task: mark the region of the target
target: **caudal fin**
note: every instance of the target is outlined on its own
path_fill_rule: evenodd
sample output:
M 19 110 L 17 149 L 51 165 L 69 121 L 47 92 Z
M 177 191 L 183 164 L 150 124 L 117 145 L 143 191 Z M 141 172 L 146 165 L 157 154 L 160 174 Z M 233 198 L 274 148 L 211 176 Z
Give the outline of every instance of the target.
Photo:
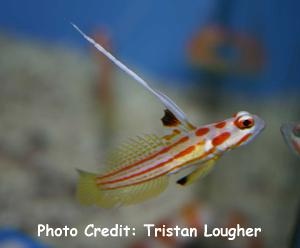
M 96 183 L 96 174 L 91 173 L 80 170 L 77 170 L 79 174 L 79 181 L 77 186 L 76 197 L 80 204 L 85 205 L 92 205 L 97 204 L 100 199 L 102 198 L 102 194 Z

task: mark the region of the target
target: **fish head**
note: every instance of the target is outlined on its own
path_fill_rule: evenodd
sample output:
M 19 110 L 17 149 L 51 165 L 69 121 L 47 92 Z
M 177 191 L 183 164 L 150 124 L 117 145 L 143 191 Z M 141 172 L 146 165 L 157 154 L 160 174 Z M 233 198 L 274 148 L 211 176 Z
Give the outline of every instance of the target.
M 286 123 L 281 126 L 281 132 L 287 144 L 290 148 L 293 151 L 298 155 L 300 156 L 300 122 L 298 123 Z
M 231 118 L 232 126 L 231 124 L 232 130 L 231 129 L 232 135 L 232 145 L 236 147 L 248 144 L 250 142 L 259 134 L 262 132 L 265 127 L 265 122 L 259 117 L 246 111 L 241 111 L 237 113 L 236 113 L 232 119 Z
M 245 111 L 241 111 L 237 113 L 232 117 L 222 122 L 215 124 L 215 136 L 212 140 L 213 145 L 216 146 L 219 151 L 224 151 L 233 149 L 237 147 L 245 145 L 252 141 L 264 128 L 265 124 L 263 120 L 257 116 Z M 226 140 L 223 142 L 224 138 Z

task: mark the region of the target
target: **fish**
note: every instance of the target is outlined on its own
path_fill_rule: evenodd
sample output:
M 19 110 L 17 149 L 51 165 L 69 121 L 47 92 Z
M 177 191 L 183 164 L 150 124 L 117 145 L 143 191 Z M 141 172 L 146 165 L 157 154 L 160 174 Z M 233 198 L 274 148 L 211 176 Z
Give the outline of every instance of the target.
M 210 124 L 198 127 L 191 123 L 184 112 L 176 103 L 163 93 L 153 88 L 143 79 L 116 58 L 82 31 L 76 25 L 72 24 L 77 31 L 100 52 L 157 98 L 165 106 L 164 115 L 161 119 L 162 123 L 166 130 L 165 135 L 157 135 L 153 134 L 138 136 L 112 153 L 106 164 L 106 169 L 100 174 L 78 170 L 79 178 L 76 195 L 77 200 L 84 205 L 94 205 L 107 208 L 137 204 L 159 195 L 168 187 L 170 176 L 188 168 L 192 168 L 192 172 L 177 180 L 177 184 L 183 186 L 189 185 L 207 174 L 214 166 L 217 160 L 226 152 L 249 143 L 264 129 L 265 123 L 261 118 L 246 111 L 240 111 L 230 118 Z
M 287 122 L 289 123 L 284 123 L 281 127 L 281 132 L 285 141 L 288 146 L 296 155 L 300 156 L 300 122 Z

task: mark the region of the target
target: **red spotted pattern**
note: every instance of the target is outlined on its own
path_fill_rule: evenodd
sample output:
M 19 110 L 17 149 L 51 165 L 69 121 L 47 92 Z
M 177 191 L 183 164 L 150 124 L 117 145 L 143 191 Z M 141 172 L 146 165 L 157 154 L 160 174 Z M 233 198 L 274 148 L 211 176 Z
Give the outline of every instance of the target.
M 229 132 L 225 132 L 223 133 L 222 133 L 214 138 L 213 138 L 212 143 L 215 147 L 216 146 L 223 144 L 230 136 L 230 133 Z
M 209 132 L 209 128 L 201 128 L 199 129 L 195 132 L 197 136 L 202 136 L 208 133 Z
M 226 126 L 226 122 L 224 121 L 220 122 L 215 125 L 215 127 L 220 129 L 225 127 Z
M 236 145 L 237 146 L 241 145 L 243 143 L 249 139 L 252 135 L 251 133 L 244 135 L 238 142 Z

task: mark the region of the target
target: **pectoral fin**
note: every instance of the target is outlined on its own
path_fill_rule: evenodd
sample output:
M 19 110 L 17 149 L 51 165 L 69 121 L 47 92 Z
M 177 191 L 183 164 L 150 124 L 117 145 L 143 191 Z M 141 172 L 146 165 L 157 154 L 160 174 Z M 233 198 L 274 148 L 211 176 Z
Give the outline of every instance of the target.
M 182 179 L 177 180 L 177 183 L 183 186 L 189 185 L 190 184 L 204 176 L 209 173 L 215 164 L 217 160 L 218 159 L 214 158 L 210 160 L 199 166 L 199 168 L 198 168 L 191 173 L 181 178 Z

